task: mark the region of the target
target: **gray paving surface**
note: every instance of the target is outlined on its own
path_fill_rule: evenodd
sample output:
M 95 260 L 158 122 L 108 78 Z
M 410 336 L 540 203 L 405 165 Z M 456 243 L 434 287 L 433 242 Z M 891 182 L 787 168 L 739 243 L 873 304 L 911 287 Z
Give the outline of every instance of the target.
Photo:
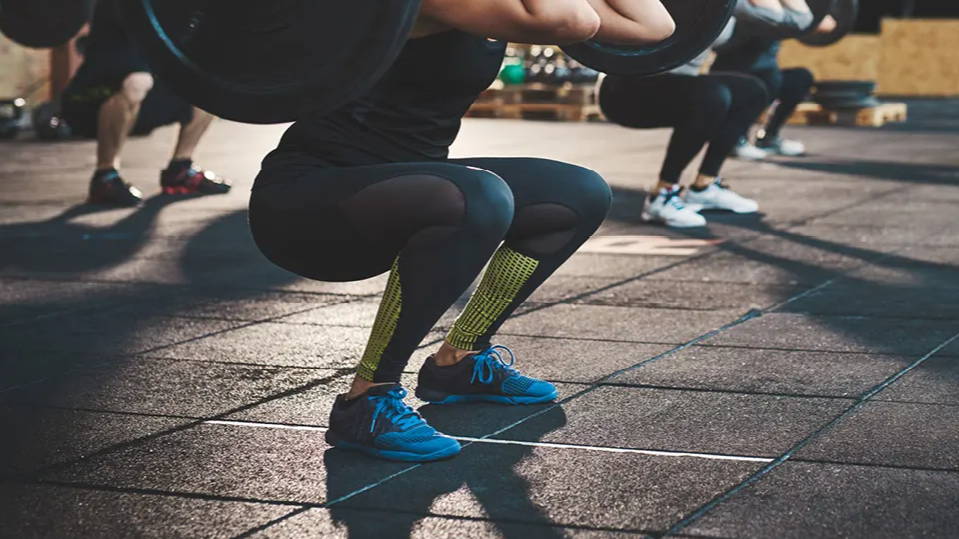
M 523 370 L 556 382 L 561 393 L 558 406 L 421 407 L 422 414 L 445 432 L 473 440 L 456 460 L 421 466 L 382 462 L 330 449 L 323 440 L 329 404 L 347 385 L 370 326 L 384 279 L 332 284 L 304 280 L 271 265 L 258 253 L 247 231 L 245 203 L 259 161 L 283 129 L 219 122 L 203 145 L 197 161 L 234 179 L 237 187 L 227 196 L 179 200 L 158 196 L 156 181 L 175 133 L 168 128 L 129 143 L 124 174 L 148 193 L 148 204 L 138 210 L 103 210 L 81 204 L 94 154 L 90 141 L 42 144 L 24 140 L 0 144 L 0 509 L 0 537 L 238 536 L 465 537 L 955 537 L 959 532 L 959 211 L 959 101 L 917 102 L 911 123 L 882 129 L 798 128 L 788 131 L 808 144 L 810 156 L 758 164 L 730 162 L 726 175 L 736 189 L 761 201 L 761 216 L 709 215 L 710 230 L 682 233 L 640 223 L 638 205 L 658 166 L 667 131 L 628 131 L 611 125 L 469 120 L 454 151 L 458 155 L 536 155 L 595 167 L 611 182 L 617 198 L 601 235 L 646 236 L 666 246 L 704 239 L 686 252 L 578 253 L 503 328 L 498 341 L 515 349 Z M 444 315 L 410 363 L 403 383 L 415 385 L 415 372 L 459 307 Z

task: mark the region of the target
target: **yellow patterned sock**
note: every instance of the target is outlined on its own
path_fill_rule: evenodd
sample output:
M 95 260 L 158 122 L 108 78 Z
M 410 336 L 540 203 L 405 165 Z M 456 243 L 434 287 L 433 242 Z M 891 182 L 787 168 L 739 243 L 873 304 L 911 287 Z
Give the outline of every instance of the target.
M 461 350 L 473 350 L 477 339 L 487 331 L 513 301 L 519 291 L 537 268 L 539 261 L 521 254 L 503 245 L 495 252 L 479 285 L 446 337 L 447 343 Z
M 373 381 L 375 372 L 380 362 L 383 352 L 392 338 L 395 331 L 402 306 L 402 294 L 398 268 L 398 257 L 394 262 L 387 283 L 371 332 L 366 348 L 358 368 L 358 377 L 368 381 Z

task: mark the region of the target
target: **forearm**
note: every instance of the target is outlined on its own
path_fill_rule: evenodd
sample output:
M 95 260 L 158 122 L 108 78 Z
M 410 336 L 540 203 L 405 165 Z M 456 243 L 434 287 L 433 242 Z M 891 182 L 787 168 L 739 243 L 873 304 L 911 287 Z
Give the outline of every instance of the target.
M 644 45 L 661 41 L 672 35 L 675 30 L 675 23 L 660 0 L 588 0 L 600 17 L 601 23 L 596 39 L 608 42 L 629 45 Z
M 592 37 L 600 27 L 600 17 L 586 0 L 473 0 L 466 2 L 459 0 L 424 0 L 421 6 L 421 15 L 431 18 L 441 23 L 463 31 L 496 39 L 516 42 L 558 44 L 581 41 Z

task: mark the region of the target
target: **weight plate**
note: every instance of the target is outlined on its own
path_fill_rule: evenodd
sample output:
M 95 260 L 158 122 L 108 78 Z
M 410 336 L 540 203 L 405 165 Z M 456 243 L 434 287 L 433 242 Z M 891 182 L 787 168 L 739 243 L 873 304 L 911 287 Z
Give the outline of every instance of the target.
M 827 46 L 836 43 L 844 37 L 854 29 L 858 17 L 859 7 L 859 0 L 834 0 L 830 13 L 836 20 L 837 25 L 833 31 L 826 33 L 811 32 L 799 38 L 800 42 L 812 46 Z M 813 28 L 819 27 L 817 23 Z
M 860 96 L 847 99 L 826 100 L 822 101 L 817 97 L 814 97 L 814 101 L 826 109 L 832 110 L 869 108 L 878 106 L 880 103 L 875 97 L 871 96 L 864 97 Z
M 676 22 L 676 30 L 670 38 L 647 47 L 632 47 L 615 45 L 592 40 L 563 46 L 562 48 L 570 57 L 591 68 L 601 72 L 620 75 L 650 75 L 670 70 L 691 60 L 709 48 L 723 31 L 736 5 L 736 0 L 662 0 L 664 5 Z
M 815 85 L 817 94 L 850 93 L 861 95 L 871 95 L 875 92 L 876 82 L 867 80 L 825 80 L 821 81 L 816 81 Z
M 16 43 L 27 47 L 40 48 L 54 47 L 64 44 L 76 35 L 92 15 L 94 0 L 0 0 L 0 32 Z
M 315 0 L 278 0 L 247 2 L 231 0 L 116 0 L 133 36 L 143 46 L 153 69 L 180 95 L 194 104 L 220 117 L 248 123 L 276 123 L 292 121 L 308 113 L 326 113 L 361 94 L 375 82 L 391 64 L 403 46 L 418 13 L 419 0 L 352 0 L 348 2 L 323 2 Z

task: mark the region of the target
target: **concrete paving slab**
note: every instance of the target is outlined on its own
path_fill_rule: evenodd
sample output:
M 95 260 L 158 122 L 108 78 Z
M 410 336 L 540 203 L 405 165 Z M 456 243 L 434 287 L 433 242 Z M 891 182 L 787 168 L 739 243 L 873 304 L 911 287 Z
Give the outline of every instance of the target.
M 899 371 L 914 359 L 907 356 L 900 356 L 764 349 L 693 346 L 638 369 L 626 372 L 611 379 L 609 383 L 726 391 L 755 392 L 818 396 L 855 397 Z
M 785 538 L 838 537 L 900 538 L 905 537 L 950 537 L 955 535 L 954 509 L 959 500 L 959 475 L 953 472 L 927 471 L 858 466 L 788 462 L 760 481 L 744 489 L 728 501 L 719 506 L 684 531 L 706 537 L 780 537 Z
M 347 326 L 368 328 L 372 327 L 380 303 L 378 298 L 372 299 L 363 299 L 352 301 L 344 301 L 342 296 L 326 296 L 333 298 L 341 298 L 339 302 L 334 303 L 306 312 L 284 317 L 282 323 L 309 324 L 333 326 Z M 436 325 L 442 327 L 448 327 L 452 325 L 461 310 L 455 306 L 442 316 Z
M 817 316 L 803 314 L 771 313 L 732 328 L 703 342 L 707 346 L 712 345 L 845 352 L 868 352 L 872 353 L 920 355 L 926 353 L 956 333 L 956 325 L 954 321 Z
M 509 319 L 501 328 L 500 335 L 546 336 L 568 338 L 603 339 L 633 342 L 660 343 L 681 343 L 739 318 L 746 311 L 699 311 L 592 305 L 559 304 Z
M 780 303 L 808 288 L 808 286 L 788 284 L 762 284 L 719 282 L 704 282 L 690 281 L 678 282 L 643 279 L 608 288 L 600 292 L 572 301 L 578 303 L 669 309 L 706 310 L 739 310 L 744 312 L 753 309 L 759 309 Z
M 253 290 L 219 289 L 213 290 L 200 287 L 176 287 L 173 294 L 119 307 L 116 311 L 140 318 L 143 314 L 188 317 L 209 318 L 226 320 L 253 321 L 275 318 L 290 319 L 291 315 L 334 304 L 349 301 L 349 297 L 337 295 L 293 293 Z
M 388 462 L 338 451 L 329 452 L 322 432 L 226 425 L 203 424 L 79 462 L 68 467 L 48 471 L 40 478 L 94 486 L 145 489 L 213 496 L 241 498 L 245 500 L 290 503 L 319 503 L 338 498 L 406 468 L 408 464 Z
M 880 223 L 851 223 L 845 224 L 813 222 L 790 229 L 794 233 L 818 238 L 830 242 L 852 246 L 886 249 L 912 245 L 919 245 L 935 247 L 954 247 L 959 246 L 959 240 L 954 235 L 944 234 L 928 234 L 925 228 L 905 226 L 889 227 Z
M 759 467 L 758 463 L 721 461 L 686 457 L 667 457 L 548 448 L 473 444 L 456 459 L 420 468 L 343 502 L 344 507 L 408 512 L 413 514 L 488 519 L 517 523 L 610 528 L 614 530 L 649 531 L 662 530 L 710 498 L 737 483 Z
M 845 399 L 807 398 L 713 392 L 616 387 L 603 387 L 564 404 L 561 409 L 530 420 L 497 436 L 497 438 L 676 451 L 687 451 L 728 455 L 776 457 L 843 411 L 852 401 Z M 561 427 L 546 431 L 544 424 L 557 421 L 552 415 L 566 414 Z
M 81 353 L 87 355 L 108 355 L 131 354 L 152 350 L 235 327 L 241 322 L 159 316 L 135 318 L 107 311 L 95 314 L 79 313 L 12 326 L 0 327 L 0 342 L 7 342 L 13 356 L 23 356 L 36 351 L 53 351 Z
M 658 280 L 788 284 L 815 285 L 834 277 L 841 272 L 854 268 L 862 263 L 864 257 L 879 257 L 882 253 L 852 250 L 843 244 L 823 241 L 818 238 L 788 233 L 775 237 L 765 236 L 759 239 L 742 243 L 719 245 L 719 253 L 657 274 L 650 278 Z
M 73 312 L 105 309 L 134 300 L 144 293 L 143 288 L 128 284 L 99 283 L 93 282 L 85 283 L 12 279 L 0 279 L 0 325 L 25 322 L 37 318 L 51 317 Z
M 339 368 L 354 367 L 359 361 L 369 335 L 369 329 L 344 327 L 278 323 L 261 323 L 240 328 L 164 349 L 162 355 L 166 357 L 204 361 L 251 363 L 269 365 L 317 368 Z
M 553 276 L 582 276 L 620 278 L 630 278 L 640 274 L 657 271 L 675 264 L 685 262 L 688 257 L 646 255 L 614 255 L 587 253 L 577 253 L 561 266 Z
M 253 538 L 322 536 L 327 537 L 380 537 L 389 536 L 417 538 L 444 538 L 478 537 L 501 538 L 519 537 L 535 539 L 566 538 L 604 538 L 625 537 L 644 538 L 649 536 L 637 533 L 556 526 L 534 525 L 486 519 L 471 519 L 436 517 L 405 513 L 360 510 L 341 508 L 326 509 L 314 508 L 284 520 L 259 532 L 252 534 Z
M 796 458 L 834 462 L 943 469 L 959 471 L 959 417 L 954 406 L 884 402 L 870 402 L 861 408 L 797 453 Z
M 877 400 L 904 401 L 941 404 L 959 405 L 959 394 L 956 390 L 959 385 L 959 348 L 955 347 L 951 349 L 947 347 L 941 352 L 920 365 L 908 373 L 875 397 Z
M 178 537 L 201 536 L 215 538 L 232 537 L 260 524 L 280 517 L 295 509 L 287 506 L 203 499 L 46 485 L 0 483 L 0 495 L 5 501 L 0 507 L 0 522 L 4 522 L 4 534 L 20 538 L 77 537 Z
M 859 281 L 842 280 L 824 289 L 818 290 L 783 307 L 779 312 L 791 312 L 815 315 L 884 317 L 947 320 L 959 320 L 959 287 L 941 288 L 930 286 L 903 285 L 863 283 Z M 936 299 L 933 301 L 920 301 L 923 296 Z
M 124 414 L 41 408 L 26 406 L 0 405 L 0 427 L 9 437 L 0 447 L 0 475 L 29 474 L 46 466 L 79 458 L 106 447 L 125 442 L 184 423 L 182 419 Z M 6 525 L 12 523 L 0 519 Z M 9 498 L 2 505 L 9 503 Z
M 213 416 L 322 379 L 329 374 L 310 369 L 278 368 L 259 366 L 222 364 L 156 359 L 126 358 L 95 368 L 0 394 L 0 401 L 108 411 L 199 417 Z

